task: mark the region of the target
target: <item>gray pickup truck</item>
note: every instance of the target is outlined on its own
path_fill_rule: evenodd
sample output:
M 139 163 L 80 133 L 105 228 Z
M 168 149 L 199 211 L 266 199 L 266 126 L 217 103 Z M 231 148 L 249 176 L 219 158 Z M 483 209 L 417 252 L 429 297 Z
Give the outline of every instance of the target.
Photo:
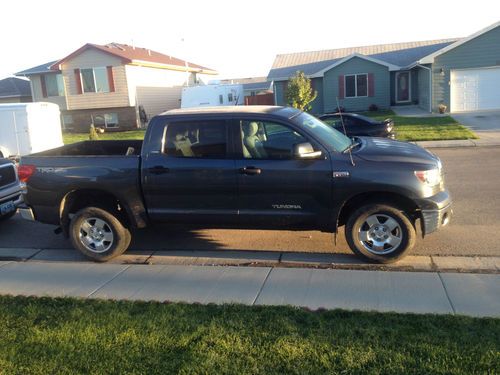
M 240 106 L 176 110 L 152 118 L 143 141 L 86 141 L 31 155 L 22 157 L 19 172 L 22 182 L 26 184 L 25 206 L 20 210 L 24 217 L 59 226 L 70 238 L 75 248 L 95 261 L 105 261 L 124 252 L 130 244 L 132 230 L 153 223 L 184 223 L 197 226 L 297 230 L 317 230 L 336 233 L 339 227 L 344 226 L 349 247 L 357 254 L 373 262 L 392 262 L 400 258 L 412 248 L 416 239 L 416 224 L 420 224 L 423 234 L 428 234 L 447 224 L 451 216 L 451 199 L 444 185 L 442 167 L 439 158 L 417 145 L 386 139 L 365 137 L 349 138 L 312 116 L 292 108 L 256 106 Z
M 15 214 L 18 206 L 22 203 L 22 197 L 21 190 L 14 163 L 6 159 L 0 159 L 0 221 L 7 220 Z

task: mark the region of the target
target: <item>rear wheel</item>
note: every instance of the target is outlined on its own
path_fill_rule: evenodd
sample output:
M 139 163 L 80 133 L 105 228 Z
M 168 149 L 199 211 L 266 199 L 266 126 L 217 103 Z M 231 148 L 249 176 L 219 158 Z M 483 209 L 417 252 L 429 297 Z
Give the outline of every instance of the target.
M 122 254 L 126 251 L 131 241 L 131 235 L 129 231 L 118 218 L 118 214 L 96 207 L 87 207 L 77 212 L 71 220 L 69 234 L 73 246 L 89 258 L 95 261 L 103 262 Z
M 372 262 L 383 263 L 389 263 L 394 262 L 406 255 L 414 246 L 416 236 L 414 226 L 406 214 L 397 208 L 388 205 L 380 204 L 373 204 L 364 206 L 356 210 L 349 218 L 345 227 L 345 232 L 347 241 L 352 251 L 356 254 Z

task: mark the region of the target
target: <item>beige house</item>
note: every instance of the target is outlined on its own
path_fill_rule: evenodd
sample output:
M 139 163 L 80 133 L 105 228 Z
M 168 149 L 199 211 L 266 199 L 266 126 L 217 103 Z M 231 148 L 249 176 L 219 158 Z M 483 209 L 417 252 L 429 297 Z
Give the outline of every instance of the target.
M 30 78 L 33 101 L 44 101 L 58 104 L 62 114 L 62 122 L 65 129 L 76 131 L 88 131 L 90 124 L 112 130 L 123 130 L 139 127 L 153 116 L 164 111 L 180 107 L 181 92 L 183 86 L 197 83 L 218 73 L 214 70 L 147 49 L 115 43 L 105 45 L 87 44 L 72 53 L 65 58 L 22 71 L 16 75 Z

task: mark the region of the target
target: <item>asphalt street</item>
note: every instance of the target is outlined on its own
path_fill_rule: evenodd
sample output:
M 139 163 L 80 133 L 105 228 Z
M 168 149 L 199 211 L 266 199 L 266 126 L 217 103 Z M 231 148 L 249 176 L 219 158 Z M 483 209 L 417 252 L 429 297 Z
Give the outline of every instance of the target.
M 445 170 L 446 183 L 453 197 L 454 203 L 454 214 L 451 224 L 442 230 L 417 241 L 413 255 L 500 255 L 500 147 L 468 147 L 462 148 L 432 149 L 442 159 Z M 332 235 L 315 231 L 301 232 L 254 230 L 203 230 L 180 227 L 157 226 L 135 232 L 131 250 L 213 250 L 217 249 L 240 250 L 258 250 L 281 251 L 350 253 L 342 230 L 334 247 Z M 70 242 L 62 236 L 53 233 L 54 227 L 38 223 L 28 222 L 17 216 L 11 220 L 0 223 L 0 247 L 20 248 L 63 249 L 72 247 Z

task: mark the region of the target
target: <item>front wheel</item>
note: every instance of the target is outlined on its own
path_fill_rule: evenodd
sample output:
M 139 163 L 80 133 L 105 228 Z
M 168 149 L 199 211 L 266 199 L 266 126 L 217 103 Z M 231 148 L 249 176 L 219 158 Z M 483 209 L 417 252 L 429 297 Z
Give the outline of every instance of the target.
M 131 235 L 129 231 L 118 218 L 116 214 L 97 207 L 87 207 L 77 212 L 71 220 L 69 233 L 72 245 L 87 257 L 95 261 L 103 262 L 122 254 L 129 247 L 131 240 Z
M 415 229 L 407 215 L 403 212 L 396 208 L 388 205 L 378 204 L 372 204 L 357 209 L 349 218 L 346 224 L 345 229 L 346 239 L 352 251 L 356 254 L 372 262 L 383 263 L 389 263 L 394 262 L 403 257 L 409 251 L 413 248 L 416 237 Z

